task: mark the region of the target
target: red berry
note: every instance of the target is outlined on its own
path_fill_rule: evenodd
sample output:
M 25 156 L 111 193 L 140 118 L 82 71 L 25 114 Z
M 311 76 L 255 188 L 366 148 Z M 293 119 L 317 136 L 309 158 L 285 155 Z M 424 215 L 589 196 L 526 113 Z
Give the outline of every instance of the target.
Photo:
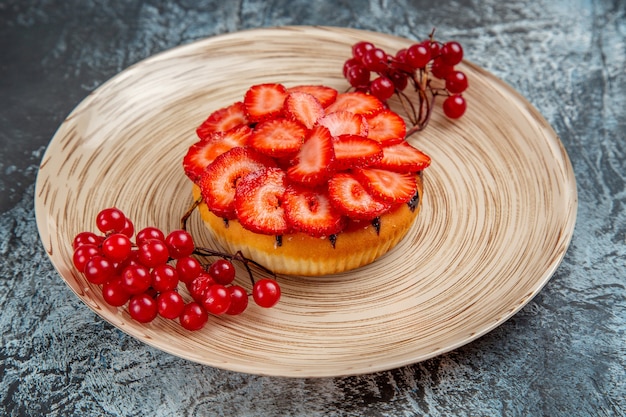
M 125 225 L 125 217 L 124 213 L 120 210 L 112 207 L 103 210 L 99 212 L 96 218 L 96 225 L 99 230 L 103 233 L 109 233 L 113 232 L 118 233 L 124 229 Z
M 211 276 L 206 272 L 202 271 L 198 276 L 190 282 L 186 284 L 188 290 L 190 294 L 194 300 L 201 303 L 204 299 L 205 295 L 209 288 L 215 284 L 215 282 Z
M 431 67 L 431 71 L 434 77 L 441 79 L 444 79 L 450 74 L 454 71 L 454 67 L 443 62 L 440 57 L 433 60 Z
M 158 311 L 157 302 L 148 294 L 143 293 L 133 296 L 130 300 L 128 308 L 131 317 L 135 320 L 141 323 L 147 323 L 156 318 Z
M 184 257 L 176 260 L 176 270 L 180 281 L 186 284 L 194 280 L 203 271 L 201 265 L 195 258 L 189 257 Z
M 429 48 L 425 45 L 421 43 L 412 45 L 408 49 L 406 55 L 406 63 L 416 69 L 424 68 L 431 58 L 431 52 Z
M 443 103 L 443 108 L 444 114 L 448 117 L 452 119 L 456 119 L 461 117 L 464 113 L 466 109 L 466 102 L 464 98 L 460 95 L 453 95 L 446 98 Z
M 236 272 L 234 265 L 230 261 L 223 259 L 219 259 L 214 262 L 210 265 L 208 272 L 217 284 L 227 285 L 233 282 Z
M 391 70 L 387 72 L 387 77 L 391 80 L 393 84 L 396 89 L 402 91 L 407 87 L 408 83 L 408 76 L 400 70 Z
M 388 77 L 380 76 L 372 81 L 370 88 L 371 94 L 380 100 L 385 101 L 392 97 L 395 91 L 395 87 L 393 83 Z
M 151 272 L 152 283 L 152 287 L 158 292 L 164 292 L 176 289 L 178 285 L 179 279 L 178 274 L 175 268 L 170 265 L 166 264 L 162 264 L 154 268 Z
M 121 276 L 122 280 L 122 285 L 125 291 L 130 294 L 133 295 L 145 292 L 151 286 L 152 278 L 148 268 L 140 265 L 131 265 L 124 269 Z
M 162 231 L 155 227 L 146 227 L 138 232 L 136 238 L 136 244 L 139 245 L 145 241 L 153 239 L 161 240 L 165 240 L 165 236 Z
M 73 257 L 73 262 L 78 271 L 83 272 L 88 261 L 92 258 L 97 255 L 101 255 L 101 251 L 96 245 L 92 244 L 83 244 L 77 248 L 74 252 Z
M 98 285 L 103 284 L 113 277 L 115 273 L 115 265 L 111 261 L 104 257 L 99 255 L 96 255 L 87 262 L 84 270 L 84 274 L 88 281 Z
M 354 58 L 349 58 L 351 59 L 346 60 L 343 67 L 343 73 L 344 77 L 347 77 L 348 70 L 352 67 L 356 65 L 359 66 L 363 66 L 363 64 L 358 59 Z
M 112 280 L 104 284 L 102 290 L 104 300 L 110 305 L 117 307 L 122 306 L 128 302 L 131 296 L 126 290 L 123 285 L 121 277 L 117 277 Z
M 452 71 L 445 79 L 446 88 L 450 93 L 455 94 L 460 94 L 468 88 L 468 81 L 466 76 L 463 72 L 459 71 Z
M 441 49 L 441 58 L 445 64 L 453 66 L 461 62 L 463 58 L 463 50 L 461 46 L 458 42 L 453 41 L 445 43 Z
M 361 61 L 366 52 L 375 48 L 375 46 L 370 42 L 365 41 L 361 41 L 356 43 L 352 46 L 352 53 L 353 57 Z
M 153 268 L 159 265 L 165 264 L 169 259 L 169 253 L 168 248 L 162 240 L 152 239 L 145 241 L 138 246 L 138 261 L 143 265 L 150 268 Z
M 158 295 L 157 300 L 158 314 L 165 318 L 172 319 L 178 318 L 181 314 L 185 306 L 185 303 L 183 298 L 178 292 L 173 290 L 162 292 L 162 293 Z
M 230 294 L 231 302 L 226 314 L 231 315 L 238 315 L 244 312 L 248 305 L 248 296 L 244 288 L 240 286 L 234 285 L 227 288 Z
M 92 232 L 81 232 L 74 237 L 73 244 L 73 250 L 77 249 L 80 245 L 87 244 L 98 245 L 105 239 L 101 236 L 99 236 Z
M 365 88 L 369 85 L 370 77 L 370 71 L 361 65 L 354 65 L 348 69 L 345 77 L 350 84 L 352 86 L 356 88 Z
M 386 71 L 387 67 L 387 55 L 382 49 L 378 48 L 374 48 L 365 52 L 361 60 L 365 68 L 373 72 L 378 72 L 380 73 Z
M 254 284 L 253 291 L 253 298 L 256 304 L 261 307 L 268 308 L 273 307 L 279 300 L 281 295 L 281 291 L 279 286 L 277 282 L 273 280 L 265 278 L 258 281 Z
M 220 315 L 226 313 L 230 307 L 231 299 L 230 293 L 228 289 L 224 286 L 219 284 L 214 284 L 208 288 L 204 296 L 203 301 L 203 305 L 208 312 L 216 315 Z
M 180 323 L 183 328 L 194 331 L 203 328 L 208 320 L 208 314 L 204 308 L 200 304 L 196 302 L 191 302 L 185 306 L 179 318 Z
M 192 254 L 195 248 L 194 242 L 192 236 L 187 231 L 183 230 L 175 230 L 169 233 L 165 239 L 165 242 L 169 251 L 169 256 L 175 259 L 186 257 Z
M 131 220 L 127 218 L 126 217 L 124 228 L 119 232 L 130 238 L 132 238 L 134 234 L 134 226 Z
M 131 253 L 132 248 L 132 244 L 130 240 L 126 235 L 119 233 L 114 233 L 105 239 L 102 244 L 102 251 L 103 255 L 114 262 L 123 262 Z

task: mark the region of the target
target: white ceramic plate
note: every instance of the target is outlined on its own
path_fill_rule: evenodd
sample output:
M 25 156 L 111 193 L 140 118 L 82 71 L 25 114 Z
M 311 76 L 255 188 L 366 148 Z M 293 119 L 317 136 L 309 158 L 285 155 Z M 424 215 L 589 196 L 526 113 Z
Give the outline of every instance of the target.
M 340 376 L 385 370 L 424 360 L 468 343 L 504 322 L 536 295 L 553 274 L 564 255 L 573 233 L 577 204 L 575 181 L 570 163 L 560 141 L 541 115 L 515 91 L 482 69 L 465 62 L 460 67 L 469 76 L 468 110 L 462 119 L 451 123 L 437 109 L 428 128 L 410 140 L 434 159 L 425 174 L 425 195 L 421 214 L 406 238 L 385 257 L 366 267 L 345 274 L 312 278 L 280 276 L 283 298 L 274 309 L 251 308 L 239 317 L 212 318 L 202 331 L 186 332 L 175 322 L 159 318 L 147 326 L 132 321 L 125 309 L 106 306 L 98 288 L 88 283 L 72 266 L 72 237 L 82 230 L 95 230 L 94 217 L 101 208 L 117 206 L 133 219 L 137 228 L 153 225 L 172 231 L 191 202 L 191 185 L 184 175 L 180 162 L 188 147 L 196 141 L 194 130 L 210 112 L 240 99 L 251 84 L 278 81 L 286 85 L 322 83 L 341 90 L 347 87 L 341 70 L 354 42 L 367 39 L 391 52 L 410 45 L 412 41 L 382 34 L 349 29 L 310 27 L 287 27 L 253 30 L 214 37 L 158 54 L 125 70 L 92 93 L 63 122 L 44 155 L 36 185 L 36 217 L 42 241 L 56 269 L 79 298 L 104 319 L 135 338 L 169 353 L 212 366 L 254 374 L 302 377 Z M 196 214 L 191 220 L 191 232 L 206 246 L 213 246 Z

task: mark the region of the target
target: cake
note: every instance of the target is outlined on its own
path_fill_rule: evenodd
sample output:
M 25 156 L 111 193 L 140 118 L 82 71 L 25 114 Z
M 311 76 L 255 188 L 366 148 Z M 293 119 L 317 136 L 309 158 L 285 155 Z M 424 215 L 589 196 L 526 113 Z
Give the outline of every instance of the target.
M 200 215 L 215 240 L 230 253 L 239 252 L 276 273 L 299 275 L 321 275 L 339 273 L 371 263 L 394 247 L 408 232 L 419 212 L 423 192 L 422 171 L 429 166 L 431 158 L 405 141 L 406 127 L 403 119 L 372 95 L 354 91 L 341 93 L 331 87 L 316 85 L 287 87 L 281 84 L 259 84 L 248 88 L 242 100 L 212 112 L 196 130 L 199 140 L 190 147 L 183 161 L 185 173 L 193 183 L 193 197 L 199 204 Z

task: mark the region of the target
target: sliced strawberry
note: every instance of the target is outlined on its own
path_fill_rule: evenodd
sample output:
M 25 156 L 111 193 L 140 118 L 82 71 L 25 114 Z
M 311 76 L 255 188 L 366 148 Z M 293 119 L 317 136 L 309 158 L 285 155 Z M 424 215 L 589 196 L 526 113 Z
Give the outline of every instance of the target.
M 183 160 L 183 167 L 186 174 L 193 182 L 197 181 L 207 166 L 211 163 L 220 155 L 235 147 L 245 146 L 253 131 L 246 125 L 242 125 L 231 129 L 225 132 L 214 132 L 208 135 L 205 139 L 198 142 L 190 147 Z
M 301 147 L 308 132 L 306 128 L 298 122 L 293 120 L 279 118 L 265 121 L 258 124 L 255 128 L 248 142 L 251 147 L 264 154 L 274 157 L 282 157 L 295 154 Z
M 383 102 L 382 102 L 372 95 L 361 92 L 349 92 L 338 94 L 335 101 L 331 105 L 326 108 L 326 112 L 328 113 L 340 111 L 348 111 L 356 114 L 360 114 L 369 117 L 380 111 L 385 107 Z
M 323 107 L 326 107 L 333 103 L 336 99 L 338 92 L 333 88 L 321 85 L 301 85 L 293 87 L 287 89 L 287 93 L 296 92 L 302 92 L 310 94 L 317 98 Z
M 417 190 L 415 174 L 394 172 L 382 169 L 372 168 L 356 169 L 355 174 L 361 181 L 370 194 L 376 198 L 389 203 L 405 203 L 411 200 Z
M 375 167 L 398 172 L 415 172 L 420 171 L 426 168 L 430 165 L 431 161 L 430 157 L 412 146 L 408 142 L 404 141 L 400 143 L 382 147 L 383 157 L 381 160 L 374 164 Z
M 304 92 L 290 92 L 284 102 L 284 114 L 288 117 L 299 122 L 308 128 L 312 128 L 319 119 L 324 116 L 325 112 L 323 107 L 319 100 L 312 95 Z
M 330 201 L 338 210 L 352 219 L 359 220 L 370 220 L 375 218 L 386 212 L 391 206 L 390 204 L 376 199 L 370 194 L 356 177 L 352 173 L 341 172 L 332 176 L 328 182 L 328 189 Z
M 240 179 L 235 191 L 235 208 L 238 220 L 244 228 L 256 233 L 279 235 L 286 233 L 289 229 L 283 206 L 283 196 L 285 192 L 285 173 L 282 169 L 270 167 L 262 170 L 252 172 Z
M 287 187 L 284 197 L 284 204 L 285 214 L 287 221 L 295 231 L 300 231 L 315 237 L 327 236 L 338 233 L 342 230 L 345 224 L 345 219 L 342 215 L 330 202 L 327 192 L 290 184 Z
M 198 182 L 202 196 L 209 209 L 216 215 L 226 219 L 235 219 L 236 215 L 234 202 L 236 188 L 240 179 L 250 173 L 256 171 L 275 166 L 275 163 L 272 158 L 262 155 L 250 148 L 236 147 L 217 157 L 203 172 Z
M 328 113 L 318 121 L 319 124 L 328 128 L 331 133 L 331 135 L 336 137 L 342 135 L 354 135 L 367 136 L 368 128 L 366 120 L 363 116 L 346 111 L 338 111 L 336 112 Z
M 404 141 L 406 133 L 406 123 L 398 114 L 390 110 L 385 109 L 371 117 L 367 118 L 368 128 L 368 137 L 377 141 L 384 145 L 398 143 Z
M 245 94 L 244 99 L 244 103 L 249 121 L 256 122 L 279 116 L 282 112 L 283 105 L 287 94 L 284 86 L 280 84 L 268 84 L 255 85 L 249 88 Z
M 328 129 L 323 126 L 318 125 L 313 128 L 305 142 L 300 149 L 287 171 L 288 178 L 292 181 L 302 184 L 313 186 L 323 183 L 332 173 L 329 168 L 333 163 L 335 158 L 332 137 Z
M 342 135 L 335 138 L 333 143 L 335 154 L 335 169 L 339 170 L 359 168 L 368 166 L 377 162 L 382 158 L 383 154 L 382 148 L 378 142 L 361 136 L 353 135 Z
M 235 102 L 235 103 L 227 107 L 218 110 L 210 114 L 206 120 L 195 130 L 199 138 L 204 139 L 214 132 L 224 132 L 231 129 L 249 123 L 246 114 L 246 109 L 243 102 Z

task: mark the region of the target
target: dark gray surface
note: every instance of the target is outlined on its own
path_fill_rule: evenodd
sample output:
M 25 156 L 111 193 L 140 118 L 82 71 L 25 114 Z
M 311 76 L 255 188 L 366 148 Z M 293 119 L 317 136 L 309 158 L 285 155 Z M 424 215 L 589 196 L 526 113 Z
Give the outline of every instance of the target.
M 0 415 L 157 416 L 223 415 L 276 416 L 624 416 L 626 407 L 626 311 L 625 292 L 626 268 L 626 6 L 623 0 L 457 1 L 209 1 L 81 1 L 10 0 L 0 4 Z M 388 33 L 414 39 L 423 38 L 435 25 L 441 38 L 459 40 L 465 47 L 466 57 L 508 82 L 537 107 L 559 134 L 574 166 L 578 184 L 579 208 L 574 238 L 565 259 L 543 291 L 513 318 L 477 341 L 437 358 L 391 371 L 345 378 L 287 379 L 253 376 L 210 368 L 170 356 L 130 338 L 102 320 L 78 300 L 54 270 L 38 240 L 33 208 L 33 190 L 39 161 L 57 126 L 79 101 L 114 74 L 152 54 L 208 36 L 255 27 L 293 24 L 346 26 Z

